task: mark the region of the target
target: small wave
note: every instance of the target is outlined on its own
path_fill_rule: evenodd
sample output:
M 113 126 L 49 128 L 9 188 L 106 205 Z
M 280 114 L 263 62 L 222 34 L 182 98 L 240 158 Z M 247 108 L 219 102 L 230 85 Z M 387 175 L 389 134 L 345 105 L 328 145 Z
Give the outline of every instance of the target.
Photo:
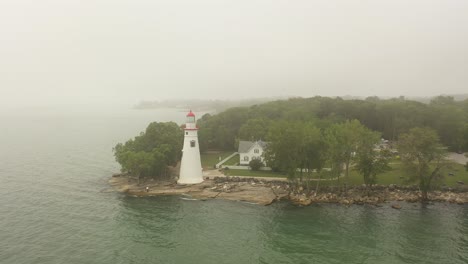
M 110 188 L 106 188 L 102 189 L 98 192 L 103 193 L 109 193 L 116 192 L 114 189 Z
M 238 202 L 246 204 L 255 205 L 260 205 L 258 203 L 243 201 L 238 201 Z
M 198 199 L 183 197 L 182 197 L 179 199 L 190 201 L 198 201 Z

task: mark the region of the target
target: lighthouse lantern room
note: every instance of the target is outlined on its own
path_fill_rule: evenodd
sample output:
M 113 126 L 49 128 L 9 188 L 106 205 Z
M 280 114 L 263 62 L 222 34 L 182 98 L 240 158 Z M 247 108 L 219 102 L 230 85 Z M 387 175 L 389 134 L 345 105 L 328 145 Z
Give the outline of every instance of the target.
M 191 111 L 187 115 L 186 124 L 184 130 L 184 143 L 182 152 L 182 156 L 179 179 L 177 184 L 194 184 L 203 182 L 202 169 L 200 155 L 197 131 L 198 133 L 198 128 L 196 125 L 195 114 Z

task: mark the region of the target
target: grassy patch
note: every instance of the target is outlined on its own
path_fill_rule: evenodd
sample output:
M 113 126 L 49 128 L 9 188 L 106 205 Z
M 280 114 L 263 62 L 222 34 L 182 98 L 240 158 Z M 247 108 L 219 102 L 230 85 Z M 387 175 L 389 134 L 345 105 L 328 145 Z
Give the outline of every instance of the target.
M 435 183 L 439 185 L 454 186 L 458 186 L 457 182 L 460 181 L 465 182 L 465 184 L 468 184 L 468 173 L 463 165 L 454 163 L 452 163 L 447 167 L 443 168 L 441 171 L 442 178 L 439 182 Z M 408 183 L 407 180 L 409 175 L 404 169 L 401 163 L 397 163 L 395 164 L 391 164 L 392 170 L 377 175 L 377 184 L 384 185 L 395 184 L 400 185 L 404 185 L 413 184 L 415 183 Z M 349 181 L 350 185 L 359 185 L 364 184 L 363 178 L 356 170 L 351 170 L 349 176 Z M 449 173 L 454 174 L 450 177 Z
M 271 171 L 257 171 L 247 170 L 235 169 L 225 170 L 225 174 L 231 176 L 243 176 L 262 177 L 286 177 L 286 175 L 279 173 Z
M 239 154 L 237 154 L 235 155 L 225 162 L 223 165 L 235 165 L 239 164 Z
M 211 169 L 215 167 L 213 166 L 219 162 L 219 157 L 221 157 L 221 160 L 232 154 L 235 151 L 211 151 L 209 152 L 201 153 L 201 159 L 202 167 L 206 169 Z
M 468 172 L 463 165 L 455 163 L 451 163 L 448 167 L 441 169 L 441 173 L 443 176 L 442 182 L 446 184 L 444 185 L 451 186 L 458 186 L 457 181 L 461 181 L 465 183 L 466 186 L 468 183 Z M 449 176 L 449 172 L 453 174 L 453 176 Z
M 438 185 L 457 186 L 457 182 L 461 181 L 468 185 L 468 173 L 465 169 L 464 165 L 453 163 L 441 170 L 442 178 Z M 414 184 L 407 182 L 408 177 L 407 173 L 403 168 L 401 163 L 391 164 L 392 170 L 377 175 L 377 184 L 384 185 L 388 185 L 392 184 L 403 185 Z M 241 176 L 264 177 L 282 177 L 286 178 L 287 176 L 281 173 L 269 171 L 260 171 L 244 170 L 232 169 L 226 171 L 226 174 L 232 176 Z M 364 184 L 363 177 L 355 170 L 351 168 L 349 174 L 349 185 L 360 185 Z M 320 186 L 336 185 L 337 181 L 336 179 L 332 180 L 326 180 L 327 178 L 323 177 Z M 311 175 L 313 179 L 317 179 L 319 177 L 315 173 Z M 344 177 L 340 178 L 340 182 L 342 185 L 345 181 Z M 449 172 L 453 174 L 453 176 L 449 176 Z
M 377 184 L 386 185 L 393 184 L 402 185 L 406 184 L 405 179 L 406 181 L 407 176 L 404 171 L 401 164 L 392 164 L 390 165 L 392 169 L 386 172 L 377 175 Z M 349 177 L 349 184 L 352 185 L 360 185 L 364 184 L 364 181 L 363 176 L 359 174 L 359 172 L 351 168 L 350 170 Z

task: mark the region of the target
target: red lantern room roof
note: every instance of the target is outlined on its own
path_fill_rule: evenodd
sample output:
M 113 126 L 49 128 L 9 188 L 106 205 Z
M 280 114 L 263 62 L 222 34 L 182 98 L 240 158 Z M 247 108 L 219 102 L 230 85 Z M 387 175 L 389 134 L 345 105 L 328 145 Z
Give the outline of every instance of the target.
M 187 115 L 187 117 L 195 117 L 194 113 L 190 110 L 190 111 Z

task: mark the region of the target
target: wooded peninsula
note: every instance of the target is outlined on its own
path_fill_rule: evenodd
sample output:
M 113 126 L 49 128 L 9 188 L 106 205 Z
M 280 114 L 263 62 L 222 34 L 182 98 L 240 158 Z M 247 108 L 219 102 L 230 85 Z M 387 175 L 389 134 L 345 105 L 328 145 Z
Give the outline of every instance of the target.
M 348 100 L 318 96 L 310 98 L 295 98 L 280 100 L 244 107 L 233 107 L 217 114 L 206 114 L 198 120 L 200 148 L 202 153 L 208 153 L 235 152 L 240 140 L 256 141 L 260 140 L 268 142 L 262 166 L 269 166 L 272 171 L 287 178 L 288 182 L 286 190 L 290 197 L 304 196 L 306 200 L 326 192 L 345 199 L 358 188 L 363 196 L 371 197 L 384 188 L 412 188 L 412 193 L 421 201 L 431 200 L 431 191 L 466 192 L 465 182 L 468 178 L 468 164 L 457 164 L 447 158 L 448 152 L 468 152 L 468 99 L 457 101 L 452 96 L 437 96 L 427 104 L 403 98 L 383 99 L 376 97 Z M 146 131 L 124 143 L 119 143 L 114 149 L 116 160 L 122 165 L 122 172 L 145 181 L 170 181 L 177 176 L 177 164 L 180 159 L 183 133 L 178 124 L 172 122 L 162 123 L 150 123 Z M 385 147 L 380 146 L 382 141 L 388 142 Z M 447 177 L 456 177 L 455 183 Z M 224 174 L 236 175 L 232 171 Z

